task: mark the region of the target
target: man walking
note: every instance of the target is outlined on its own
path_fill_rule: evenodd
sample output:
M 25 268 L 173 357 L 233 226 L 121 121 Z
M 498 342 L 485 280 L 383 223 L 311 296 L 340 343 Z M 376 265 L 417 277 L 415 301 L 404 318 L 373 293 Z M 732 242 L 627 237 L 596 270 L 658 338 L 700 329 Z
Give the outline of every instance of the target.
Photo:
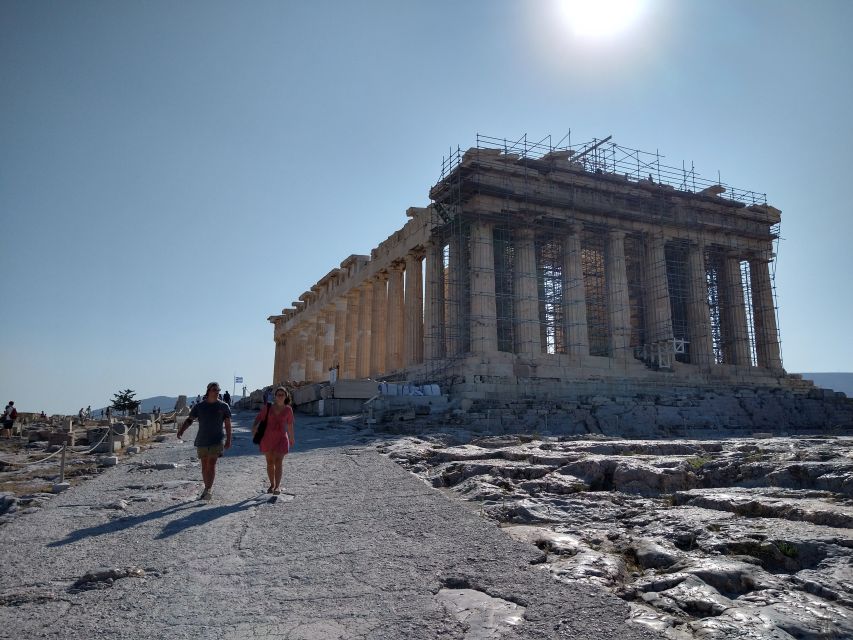
M 194 441 L 201 464 L 204 487 L 200 499 L 207 501 L 212 500 L 212 487 L 214 482 L 216 463 L 226 449 L 231 448 L 232 438 L 231 413 L 230 407 L 219 399 L 220 387 L 217 382 L 212 382 L 207 385 L 205 400 L 193 406 L 188 417 L 177 432 L 178 439 L 192 423 L 194 419 L 198 419 L 199 423 L 198 431 Z
M 13 436 L 14 424 L 17 417 L 17 410 L 15 409 L 13 401 L 9 401 L 5 408 L 2 418 L 2 424 L 4 436 L 9 440 Z

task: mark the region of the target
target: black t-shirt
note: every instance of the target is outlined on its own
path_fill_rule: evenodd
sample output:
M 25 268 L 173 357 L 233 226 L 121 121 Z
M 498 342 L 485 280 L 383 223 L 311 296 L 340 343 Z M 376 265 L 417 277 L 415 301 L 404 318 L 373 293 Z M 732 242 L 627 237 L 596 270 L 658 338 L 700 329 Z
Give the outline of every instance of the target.
M 219 445 L 224 443 L 225 439 L 224 420 L 231 417 L 230 407 L 225 402 L 218 400 L 211 402 L 204 400 L 193 407 L 190 412 L 190 417 L 199 421 L 199 428 L 194 443 L 195 447 L 206 447 Z

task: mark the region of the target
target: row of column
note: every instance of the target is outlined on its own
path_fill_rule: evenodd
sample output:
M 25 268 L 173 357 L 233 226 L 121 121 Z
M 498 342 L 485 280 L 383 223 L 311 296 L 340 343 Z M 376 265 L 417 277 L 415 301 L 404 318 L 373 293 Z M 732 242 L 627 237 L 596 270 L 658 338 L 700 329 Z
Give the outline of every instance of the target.
M 338 367 L 338 376 L 345 378 L 364 378 L 387 373 L 422 362 L 424 357 L 424 307 L 421 253 L 411 252 L 407 256 L 317 312 L 312 320 L 299 326 L 277 339 L 275 380 L 328 380 L 328 370 Z
M 493 223 L 473 221 L 467 249 L 461 237 L 449 238 L 446 249 L 443 242 L 428 242 L 424 252 L 412 252 L 319 311 L 314 318 L 277 341 L 275 380 L 326 380 L 329 368 L 338 367 L 341 378 L 361 378 L 386 374 L 424 362 L 461 354 L 463 350 L 478 354 L 498 351 L 494 234 Z M 535 357 L 544 351 L 535 237 L 533 230 L 521 228 L 514 232 L 513 303 L 514 352 Z M 590 355 L 586 281 L 583 272 L 582 224 L 569 225 L 562 239 L 562 340 L 566 354 L 575 357 Z M 624 230 L 607 231 L 604 254 L 609 351 L 611 358 L 626 361 L 633 357 L 631 308 Z M 730 252 L 716 268 L 720 339 L 724 364 L 751 365 L 749 329 L 739 255 Z M 648 235 L 640 252 L 646 344 L 671 349 L 673 337 L 672 305 L 668 282 L 665 238 L 659 235 Z M 704 242 L 690 242 L 685 263 L 687 288 L 685 309 L 691 363 L 713 365 L 715 359 Z M 749 265 L 754 340 L 758 366 L 774 369 L 782 368 L 768 260 L 751 257 Z
M 498 350 L 496 309 L 493 225 L 488 222 L 472 222 L 470 237 L 470 311 L 469 332 L 471 353 L 486 353 Z M 515 353 L 536 355 L 544 352 L 539 329 L 541 325 L 534 232 L 528 229 L 519 229 L 514 234 L 513 311 Z M 583 227 L 577 224 L 570 227 L 562 240 L 562 297 L 566 353 L 576 357 L 589 355 L 589 334 L 581 239 Z M 633 357 L 631 315 L 625 248 L 626 232 L 612 229 L 607 235 L 604 260 L 610 357 L 625 360 Z M 671 346 L 673 337 L 672 309 L 668 282 L 665 238 L 651 235 L 646 238 L 641 257 L 642 262 L 646 344 Z M 731 253 L 725 257 L 718 284 L 720 292 L 720 327 L 724 364 L 751 365 L 748 324 L 739 254 Z M 708 276 L 705 263 L 705 243 L 690 243 L 686 265 L 688 286 L 686 307 L 691 363 L 712 365 L 715 361 L 710 315 Z M 773 369 L 781 368 L 781 362 L 769 264 L 766 259 L 750 258 L 750 285 L 757 366 Z M 426 358 L 430 359 L 457 353 L 452 339 L 442 339 L 441 319 L 447 317 L 451 329 L 458 320 L 454 315 L 460 308 L 455 291 L 443 292 L 441 246 L 428 249 L 427 324 Z M 454 262 L 454 245 L 450 242 L 449 269 L 462 268 Z M 460 288 L 452 273 L 446 280 L 450 288 Z M 452 307 L 445 317 L 442 306 L 445 299 Z

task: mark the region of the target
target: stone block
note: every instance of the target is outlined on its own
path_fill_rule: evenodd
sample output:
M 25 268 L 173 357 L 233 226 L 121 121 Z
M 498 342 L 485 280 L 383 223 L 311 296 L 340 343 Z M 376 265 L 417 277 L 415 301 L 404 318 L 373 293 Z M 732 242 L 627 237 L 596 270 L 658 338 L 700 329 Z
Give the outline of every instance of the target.
M 333 392 L 334 398 L 343 399 L 368 399 L 379 394 L 378 383 L 373 380 L 338 380 L 333 386 Z
M 52 446 L 57 445 L 64 445 L 73 446 L 75 443 L 75 436 L 74 432 L 51 432 L 47 438 L 48 444 Z

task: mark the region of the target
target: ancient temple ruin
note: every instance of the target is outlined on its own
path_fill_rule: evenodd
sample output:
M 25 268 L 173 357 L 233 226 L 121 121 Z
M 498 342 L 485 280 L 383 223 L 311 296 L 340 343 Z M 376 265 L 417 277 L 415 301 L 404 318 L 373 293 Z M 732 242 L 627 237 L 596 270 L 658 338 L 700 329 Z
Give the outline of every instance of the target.
M 275 351 L 274 382 L 321 381 L 336 378 L 436 383 L 449 393 L 471 398 L 538 397 L 556 398 L 599 388 L 641 389 L 735 385 L 772 387 L 794 383 L 783 372 L 774 295 L 774 248 L 779 236 L 780 211 L 767 203 L 766 196 L 702 178 L 691 168 L 666 166 L 660 156 L 617 145 L 608 138 L 578 145 L 478 137 L 476 147 L 453 152 L 443 162 L 439 181 L 429 190 L 431 205 L 407 210 L 408 222 L 366 255 L 350 255 L 269 321 L 274 324 Z

